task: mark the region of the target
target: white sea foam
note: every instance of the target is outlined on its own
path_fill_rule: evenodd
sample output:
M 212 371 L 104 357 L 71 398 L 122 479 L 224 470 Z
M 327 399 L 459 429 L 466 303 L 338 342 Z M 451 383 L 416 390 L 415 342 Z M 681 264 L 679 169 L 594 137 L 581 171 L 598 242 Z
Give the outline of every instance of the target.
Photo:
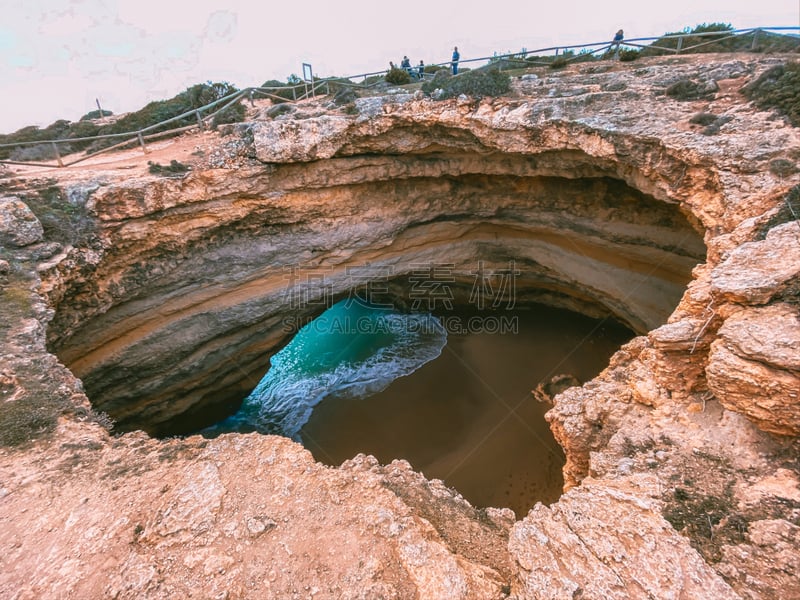
M 301 429 L 310 418 L 313 408 L 325 398 L 366 398 L 385 389 L 396 379 L 410 374 L 440 355 L 447 341 L 446 331 L 435 317 L 425 314 L 404 314 L 382 312 L 378 318 L 386 321 L 382 325 L 393 334 L 387 337 L 387 344 L 379 347 L 368 357 L 355 361 L 344 358 L 337 364 L 322 370 L 304 368 L 304 354 L 309 348 L 294 349 L 290 344 L 272 358 L 270 370 L 244 402 L 239 412 L 206 432 L 211 433 L 238 430 L 252 430 L 283 435 L 297 439 Z M 318 332 L 313 335 L 329 335 Z

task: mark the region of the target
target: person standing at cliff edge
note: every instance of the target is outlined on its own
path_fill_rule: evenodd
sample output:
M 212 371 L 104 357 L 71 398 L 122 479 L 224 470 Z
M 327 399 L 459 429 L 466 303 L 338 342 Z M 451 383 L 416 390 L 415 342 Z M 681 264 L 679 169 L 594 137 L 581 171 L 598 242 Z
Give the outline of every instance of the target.
M 452 70 L 452 75 L 457 75 L 458 69 L 458 63 L 460 59 L 460 55 L 456 46 L 453 51 L 451 62 Z
M 623 29 L 619 29 L 616 33 L 613 39 L 612 44 L 615 49 L 614 58 L 617 59 L 619 58 L 620 45 L 624 38 L 624 34 Z

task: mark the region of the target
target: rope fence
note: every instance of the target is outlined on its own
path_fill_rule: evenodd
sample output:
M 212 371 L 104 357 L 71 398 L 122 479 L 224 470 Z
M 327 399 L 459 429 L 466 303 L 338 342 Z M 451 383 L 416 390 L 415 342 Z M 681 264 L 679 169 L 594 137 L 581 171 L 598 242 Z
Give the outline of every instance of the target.
M 0 148 L 12 148 L 50 144 L 56 159 L 56 164 L 18 160 L 0 160 L 0 164 L 52 167 L 68 167 L 109 151 L 118 150 L 133 144 L 138 144 L 144 154 L 148 153 L 146 142 L 195 129 L 203 130 L 210 125 L 215 117 L 243 99 L 248 99 L 252 102 L 256 96 L 273 100 L 297 102 L 318 95 L 329 95 L 332 86 L 368 89 L 382 83 L 380 79 L 368 84 L 369 78 L 378 78 L 388 74 L 388 69 L 337 78 L 320 78 L 313 81 L 277 87 L 249 87 L 229 94 L 198 108 L 194 108 L 181 114 L 134 131 L 84 137 L 9 143 L 0 144 Z M 619 42 L 609 41 L 553 46 L 527 51 L 459 60 L 458 65 L 503 61 L 528 66 L 545 66 L 552 63 L 535 60 L 537 55 L 563 57 L 564 64 L 615 49 L 615 53 L 625 47 L 655 50 L 677 54 L 685 53 L 726 40 L 752 35 L 751 51 L 757 48 L 760 32 L 779 32 L 790 37 L 796 37 L 800 45 L 800 27 L 758 27 L 747 29 L 674 34 L 652 37 L 626 39 Z M 122 139 L 118 143 L 86 154 L 68 162 L 63 161 L 57 144 L 102 140 L 100 139 Z M 196 123 L 158 132 L 154 130 L 192 116 L 196 117 Z M 675 39 L 675 48 L 644 43 Z M 430 67 L 449 68 L 451 60 L 426 66 Z M 291 100 L 278 94 L 291 91 Z M 688 46 L 694 39 L 698 37 L 700 41 Z M 362 78 L 363 83 L 354 83 L 353 80 Z M 708 37 L 714 37 L 707 42 L 702 39 Z

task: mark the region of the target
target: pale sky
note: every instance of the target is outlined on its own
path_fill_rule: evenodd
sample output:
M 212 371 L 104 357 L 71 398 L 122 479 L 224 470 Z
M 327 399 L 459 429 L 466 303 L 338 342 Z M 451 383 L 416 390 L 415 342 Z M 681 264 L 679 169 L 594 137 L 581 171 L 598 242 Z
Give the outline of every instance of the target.
M 730 22 L 735 28 L 800 25 L 800 0 L 673 0 L 653 4 L 640 0 L 504 1 L 498 4 L 468 0 L 408 0 L 396 3 L 362 0 L 251 1 L 247 0 L 0 0 L 0 93 L 3 100 L 0 115 L 0 132 L 8 133 L 28 124 L 45 126 L 59 118 L 75 120 L 95 108 L 96 97 L 104 108 L 117 113 L 135 110 L 152 100 L 168 98 L 197 82 L 226 80 L 240 87 L 260 84 L 269 78 L 284 81 L 291 73 L 302 74 L 302 62 L 310 62 L 317 76 L 349 75 L 380 70 L 408 55 L 413 64 L 444 62 L 457 44 L 463 59 L 548 46 L 586 43 L 610 39 L 622 27 L 627 38 L 653 36 L 707 22 Z

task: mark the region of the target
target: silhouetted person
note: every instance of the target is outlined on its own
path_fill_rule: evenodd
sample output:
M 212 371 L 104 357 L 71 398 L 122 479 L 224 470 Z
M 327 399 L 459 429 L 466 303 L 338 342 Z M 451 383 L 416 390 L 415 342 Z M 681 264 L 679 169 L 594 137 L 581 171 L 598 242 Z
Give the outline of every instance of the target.
M 457 75 L 458 69 L 458 63 L 460 59 L 460 55 L 457 46 L 454 49 L 451 60 L 452 72 L 453 75 Z
M 417 68 L 418 79 L 422 80 L 424 75 L 424 68 L 425 68 L 424 64 L 422 60 L 421 59 Z
M 623 29 L 619 29 L 616 33 L 613 39 L 612 46 L 613 44 L 615 52 L 613 57 L 618 60 L 619 56 L 620 44 L 624 38 L 624 34 Z
M 407 56 L 404 55 L 403 59 L 400 66 L 403 69 L 410 75 L 412 75 L 411 65 L 410 60 Z

